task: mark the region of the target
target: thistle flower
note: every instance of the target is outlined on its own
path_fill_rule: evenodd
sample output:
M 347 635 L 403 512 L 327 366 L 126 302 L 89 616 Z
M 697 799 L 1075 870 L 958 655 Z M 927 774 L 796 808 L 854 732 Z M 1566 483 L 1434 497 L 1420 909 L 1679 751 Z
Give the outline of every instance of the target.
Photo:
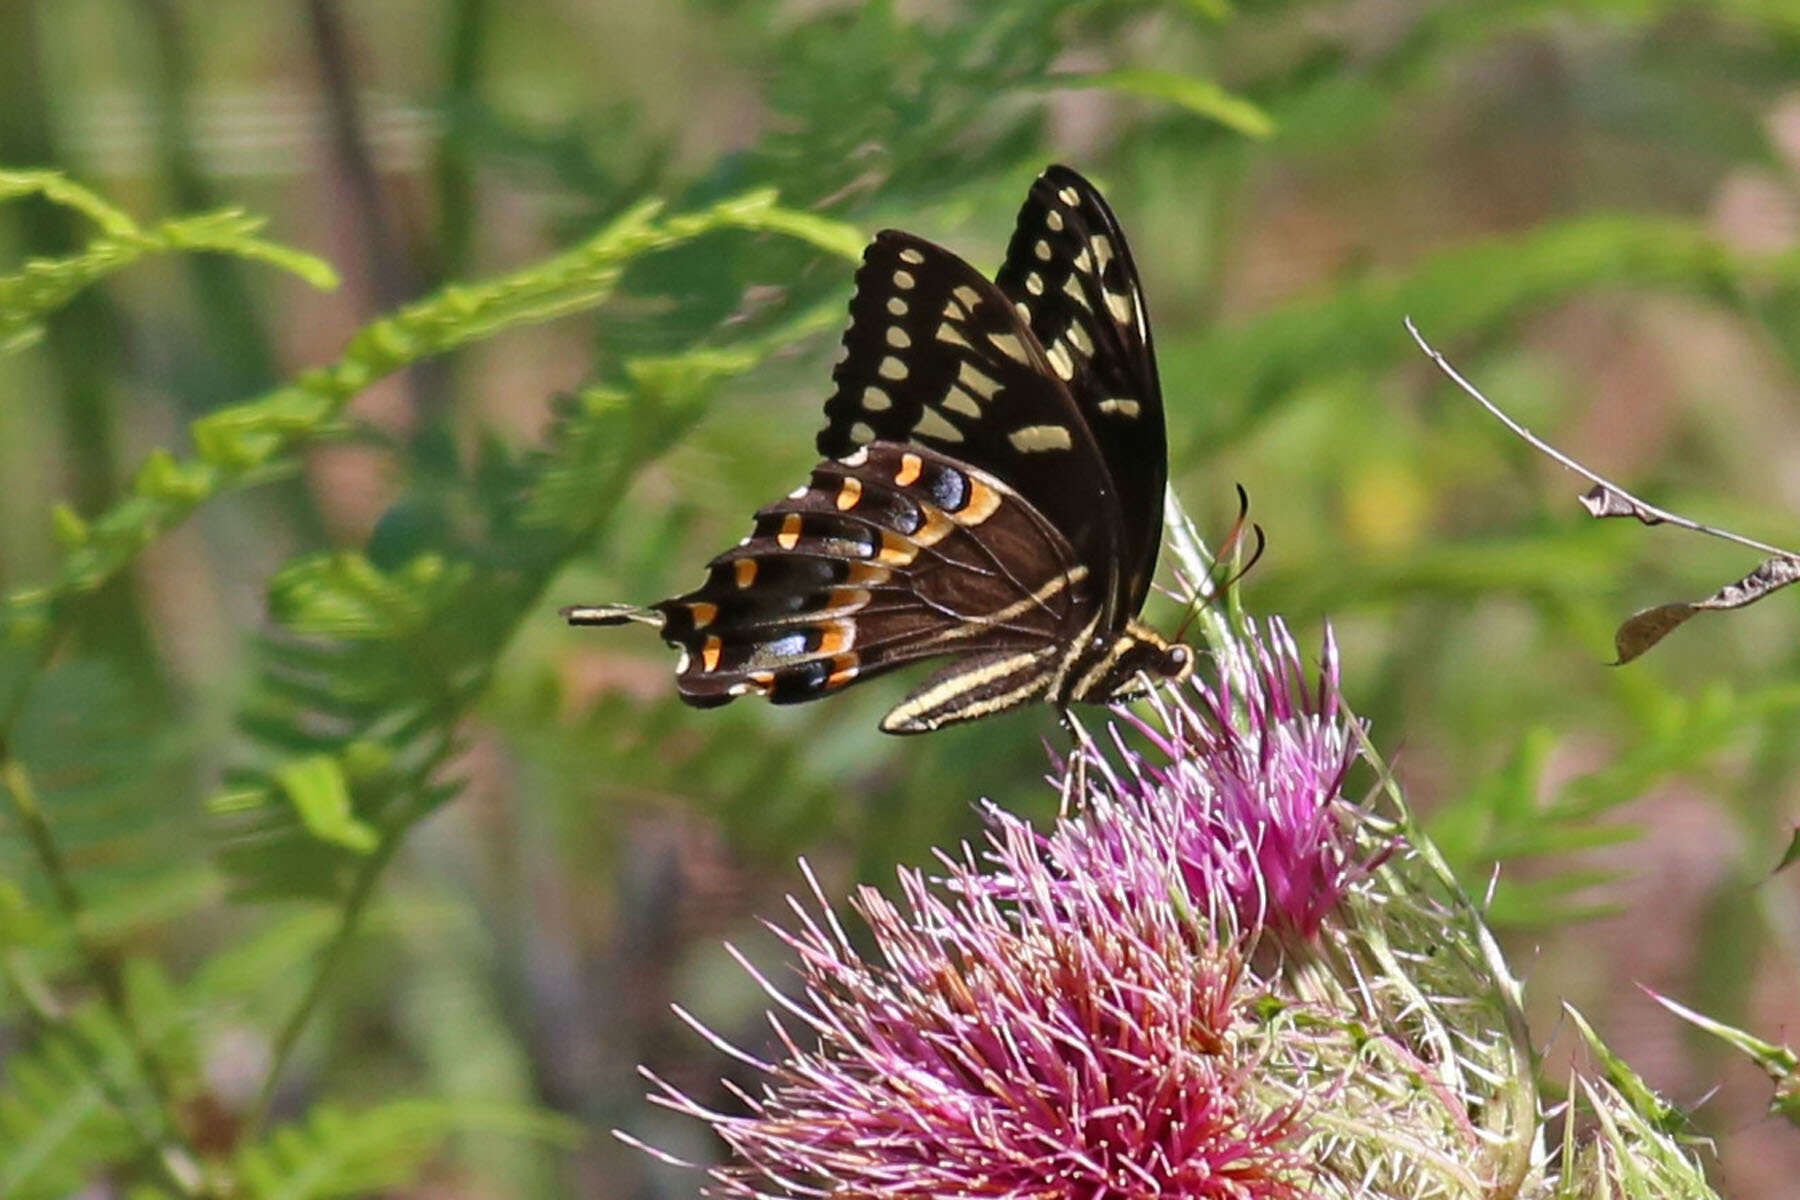
M 799 958 L 804 995 L 791 1001 L 765 981 L 770 994 L 811 1036 L 806 1046 L 779 1020 L 780 1063 L 749 1060 L 770 1078 L 743 1116 L 712 1112 L 665 1085 L 662 1101 L 711 1123 L 736 1156 L 711 1174 L 721 1191 L 746 1196 L 1182 1197 L 1197 1200 L 1295 1200 L 1308 1194 L 1304 1164 L 1286 1147 L 1297 1108 L 1264 1103 L 1255 1086 L 1260 1052 L 1241 1026 L 1246 1008 L 1245 968 L 1236 945 L 1215 938 L 1169 903 L 1167 868 L 1143 856 L 1099 877 L 1072 875 L 1027 824 L 999 814 L 987 840 L 992 869 L 1009 882 L 1004 897 L 969 853 L 944 861 L 948 877 L 934 884 L 917 871 L 902 871 L 899 904 L 863 888 L 853 904 L 873 935 L 878 957 L 860 957 L 813 884 L 819 913 L 796 903 L 797 929 L 781 935 Z
M 1151 747 L 1149 754 L 1132 750 L 1114 728 L 1114 755 L 1085 750 L 1090 805 L 1103 802 L 1122 811 L 1118 819 L 1087 822 L 1081 833 L 1100 857 L 1117 851 L 1115 830 L 1154 831 L 1180 869 L 1191 896 L 1226 900 L 1242 930 L 1266 928 L 1304 940 L 1315 938 L 1323 921 L 1386 854 L 1359 848 L 1351 809 L 1341 793 L 1347 773 L 1358 757 L 1354 727 L 1340 700 L 1337 650 L 1328 629 L 1317 688 L 1308 688 L 1301 656 L 1285 625 L 1275 619 L 1262 634 L 1253 625 L 1243 639 L 1223 642 L 1214 652 L 1216 682 L 1154 695 L 1155 722 L 1128 713 L 1126 719 Z
M 764 1076 L 755 1096 L 733 1088 L 743 1111 L 718 1112 L 654 1078 L 660 1103 L 709 1124 L 731 1151 L 727 1163 L 709 1168 L 712 1193 L 743 1197 L 991 1197 L 1019 1200 L 1460 1200 L 1465 1197 L 1713 1197 L 1693 1157 L 1607 1085 L 1579 1084 L 1598 1132 L 1578 1138 L 1569 1120 L 1558 1152 L 1540 1107 L 1518 987 L 1492 938 L 1426 841 L 1401 842 L 1398 823 L 1346 802 L 1341 790 L 1362 742 L 1339 697 L 1336 648 L 1327 637 L 1318 686 L 1308 689 L 1299 653 L 1283 625 L 1214 631 L 1214 682 L 1154 698 L 1152 720 L 1121 712 L 1104 751 L 1088 740 L 1063 768 L 1061 785 L 1082 802 L 1046 833 L 994 808 L 982 849 L 940 856 L 941 878 L 903 869 L 896 901 L 864 887 L 850 903 L 872 934 L 873 953 L 859 952 L 809 870 L 810 903 L 792 902 L 793 925 L 774 929 L 797 958 L 800 988 L 791 995 L 739 958 L 775 1003 L 776 1054 L 768 1060 L 732 1046 L 682 1014 L 702 1035 Z M 1264 930 L 1307 954 L 1254 954 Z

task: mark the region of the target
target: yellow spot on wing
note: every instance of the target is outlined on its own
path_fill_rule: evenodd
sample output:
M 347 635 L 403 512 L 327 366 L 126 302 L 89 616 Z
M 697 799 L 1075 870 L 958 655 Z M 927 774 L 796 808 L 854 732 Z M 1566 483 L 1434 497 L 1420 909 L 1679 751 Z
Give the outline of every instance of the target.
M 782 526 L 777 536 L 777 543 L 784 549 L 793 549 L 797 543 L 801 535 L 803 520 L 800 514 L 791 513 L 784 517 Z
M 1072 445 L 1072 435 L 1066 426 L 1045 424 L 1025 426 L 1015 430 L 1008 435 L 1009 440 L 1018 451 L 1025 453 L 1070 449 Z
M 885 567 L 870 563 L 858 561 L 850 563 L 847 581 L 850 585 L 869 586 L 879 586 L 887 583 L 891 577 L 891 572 Z
M 988 376 L 973 364 L 965 361 L 960 364 L 956 382 L 970 391 L 984 401 L 990 400 L 998 393 L 1002 386 L 1000 382 Z
M 913 429 L 916 434 L 948 442 L 960 442 L 964 440 L 963 432 L 952 424 L 934 409 L 925 408 Z
M 979 402 L 971 395 L 961 388 L 952 388 L 946 395 L 942 403 L 945 409 L 975 419 L 979 419 L 982 411 Z
M 1019 363 L 1026 363 L 1028 360 L 1022 343 L 1018 337 L 1009 333 L 990 333 L 987 338 L 995 348 Z

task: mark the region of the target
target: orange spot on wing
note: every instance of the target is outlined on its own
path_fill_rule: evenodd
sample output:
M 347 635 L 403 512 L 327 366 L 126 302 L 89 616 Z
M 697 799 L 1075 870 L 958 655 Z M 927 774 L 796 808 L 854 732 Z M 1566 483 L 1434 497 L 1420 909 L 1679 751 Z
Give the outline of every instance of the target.
M 777 543 L 784 549 L 792 549 L 796 546 L 801 535 L 803 520 L 799 513 L 789 513 L 783 520 L 782 526 L 777 536 Z
M 922 472 L 923 466 L 923 461 L 920 456 L 910 453 L 903 453 L 901 460 L 901 466 L 895 477 L 895 482 L 902 487 L 909 486 L 918 480 Z
M 887 583 L 892 573 L 885 567 L 876 564 L 857 561 L 850 563 L 847 581 L 850 585 L 875 586 Z
M 718 605 L 707 602 L 694 602 L 690 607 L 694 629 L 701 629 L 711 624 L 716 618 L 718 614 Z
M 767 671 L 757 671 L 749 674 L 747 678 L 750 684 L 760 693 L 766 694 L 772 690 L 775 682 L 775 676 L 773 672 Z
M 722 640 L 716 636 L 709 636 L 705 641 L 702 652 L 702 661 L 703 669 L 709 672 L 717 669 L 722 650 Z
M 837 656 L 832 662 L 833 670 L 827 678 L 825 686 L 829 688 L 841 687 L 855 678 L 859 669 L 859 657 L 851 653 Z
M 922 503 L 920 507 L 924 517 L 924 523 L 912 533 L 911 537 L 918 545 L 926 547 L 934 545 L 945 537 L 955 528 L 955 524 L 944 513 L 940 508 Z
M 736 585 L 740 588 L 749 588 L 753 583 L 757 574 L 757 562 L 753 559 L 739 559 L 734 565 Z
M 860 480 L 854 477 L 847 477 L 835 499 L 836 507 L 841 511 L 846 511 L 856 506 L 862 495 L 862 485 Z
M 965 504 L 953 515 L 957 523 L 966 526 L 978 525 L 990 517 L 1001 505 L 1001 494 L 971 474 L 968 478 L 969 492 Z
M 854 627 L 850 622 L 840 621 L 822 627 L 817 653 L 834 656 L 847 649 L 854 639 Z
M 899 535 L 887 530 L 881 530 L 881 548 L 877 556 L 879 561 L 886 564 L 901 566 L 909 565 L 917 557 L 918 547 L 915 543 Z

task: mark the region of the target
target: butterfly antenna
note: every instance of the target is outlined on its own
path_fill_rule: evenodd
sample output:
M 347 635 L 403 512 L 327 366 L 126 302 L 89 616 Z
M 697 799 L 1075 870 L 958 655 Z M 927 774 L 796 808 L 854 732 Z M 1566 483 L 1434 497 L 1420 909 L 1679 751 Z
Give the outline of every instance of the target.
M 655 610 L 633 605 L 621 604 L 586 606 L 578 605 L 563 607 L 559 613 L 572 625 L 615 626 L 635 622 L 661 626 L 663 622 L 663 616 Z

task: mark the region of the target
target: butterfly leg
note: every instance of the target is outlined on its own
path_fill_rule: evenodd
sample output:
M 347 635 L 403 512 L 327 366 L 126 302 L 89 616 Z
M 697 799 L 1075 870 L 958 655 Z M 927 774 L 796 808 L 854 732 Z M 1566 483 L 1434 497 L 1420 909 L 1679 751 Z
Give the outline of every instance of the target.
M 1090 756 L 1098 752 L 1097 745 L 1068 705 L 1059 703 L 1057 707 L 1060 721 L 1071 738 L 1070 769 L 1065 771 L 1059 797 L 1059 817 L 1068 817 L 1074 808 L 1072 800 L 1085 801 L 1087 794 L 1087 767 Z

